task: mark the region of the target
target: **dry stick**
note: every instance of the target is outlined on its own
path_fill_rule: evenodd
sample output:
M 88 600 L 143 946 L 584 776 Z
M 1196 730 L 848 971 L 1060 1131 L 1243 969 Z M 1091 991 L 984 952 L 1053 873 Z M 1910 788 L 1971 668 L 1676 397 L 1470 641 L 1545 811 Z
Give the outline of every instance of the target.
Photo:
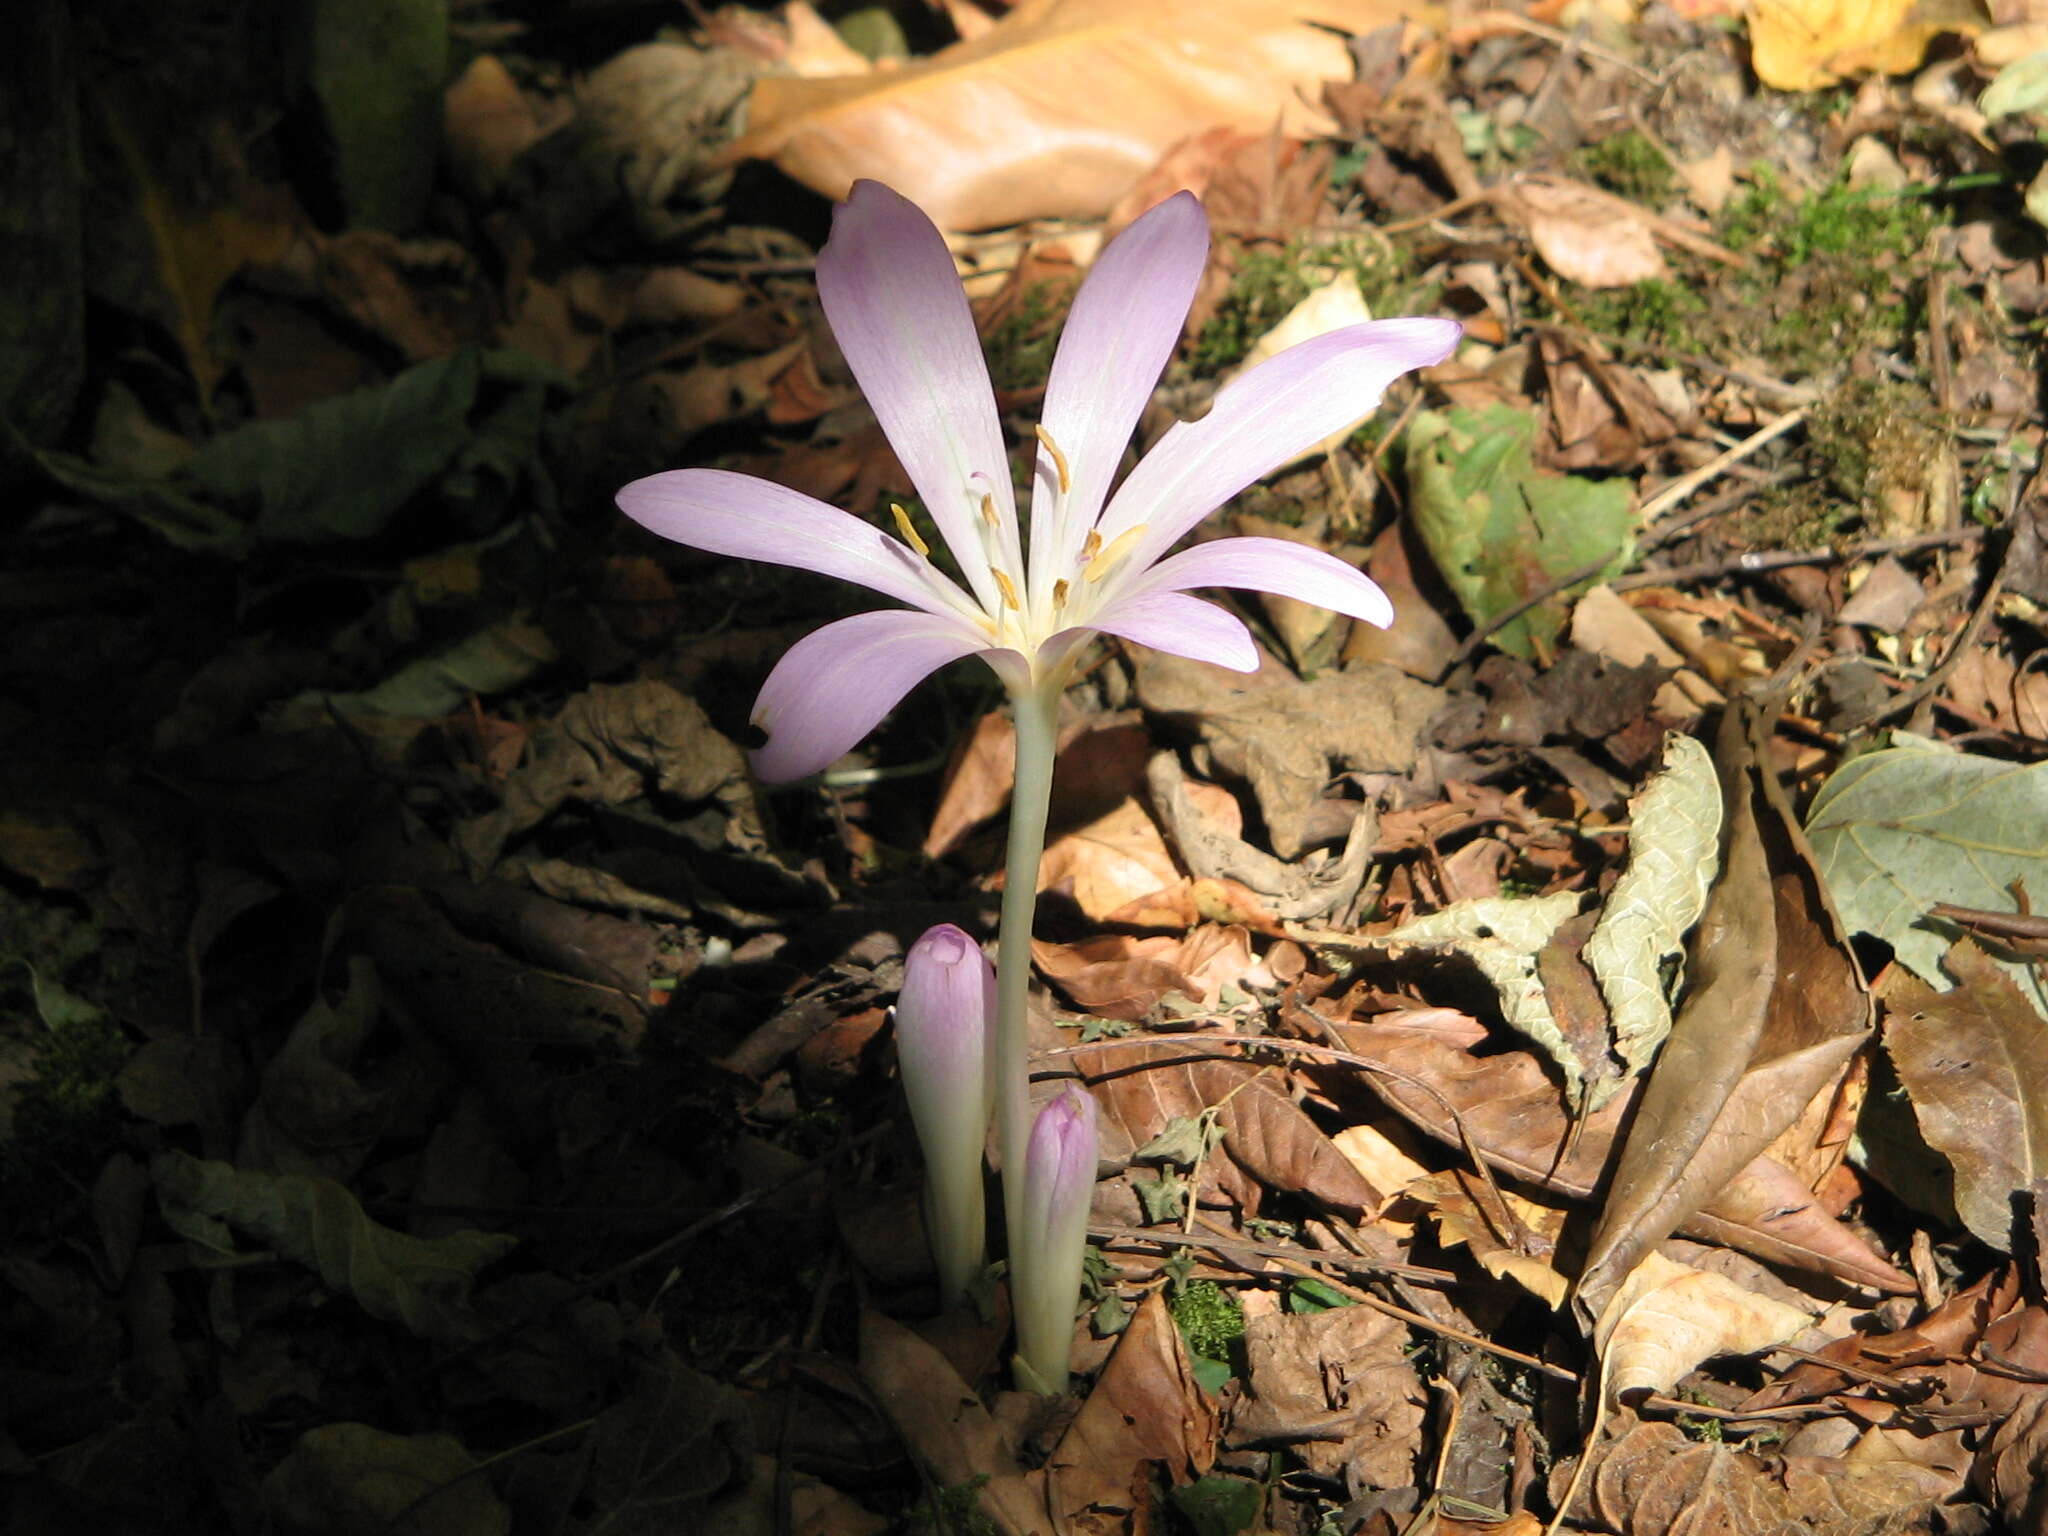
M 1974 542 L 1985 534 L 1983 527 L 1970 527 L 1899 538 L 1866 541 L 1840 549 L 1796 551 L 1750 551 L 1730 558 L 1620 576 L 1608 584 L 1617 592 L 1649 586 L 1668 585 L 1732 575 L 1753 575 L 1798 565 L 1833 565 L 1864 558 Z
M 1644 525 L 1653 525 L 1704 485 L 1805 421 L 1810 409 L 1802 405 L 1781 414 L 1756 432 L 1701 466 L 1681 476 L 1661 489 L 1641 506 L 1640 515 Z
M 1465 638 L 1440 670 L 1434 681 L 1439 687 L 1491 637 L 1535 608 L 1596 575 L 1615 559 L 1610 551 L 1557 578 L 1491 618 Z
M 1676 541 L 1706 521 L 1739 507 L 1763 491 L 1783 485 L 1801 477 L 1799 470 L 1786 469 L 1762 475 L 1753 481 L 1710 498 L 1680 515 L 1667 518 L 1659 527 L 1647 530 L 1638 543 L 1638 554 L 1650 552 Z
M 1198 1247 L 1211 1249 L 1228 1257 L 1252 1257 L 1303 1262 L 1356 1273 L 1397 1275 L 1406 1279 L 1450 1283 L 1459 1279 L 1452 1272 L 1365 1256 L 1215 1235 L 1207 1237 L 1165 1229 L 1096 1225 L 1090 1227 L 1090 1234 L 1113 1246 Z
M 1525 322 L 1527 329 L 1576 334 L 1622 352 L 1655 357 L 1692 370 L 1709 374 L 1777 398 L 1800 404 L 1811 404 L 1821 392 L 1812 386 L 1788 384 L 1781 380 L 1724 365 L 1696 354 L 1679 352 L 1657 343 L 1592 330 L 1581 325 L 1569 326 L 1547 321 L 1531 320 Z

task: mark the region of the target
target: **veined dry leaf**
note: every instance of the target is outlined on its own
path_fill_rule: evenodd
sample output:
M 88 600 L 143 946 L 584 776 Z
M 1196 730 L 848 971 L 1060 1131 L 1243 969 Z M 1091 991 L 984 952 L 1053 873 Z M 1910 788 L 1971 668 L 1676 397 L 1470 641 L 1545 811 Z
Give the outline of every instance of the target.
M 245 1231 L 294 1261 L 317 1270 L 328 1287 L 351 1294 L 368 1314 L 400 1323 L 421 1337 L 457 1343 L 480 1335 L 486 1328 L 469 1306 L 468 1294 L 476 1273 L 518 1244 L 513 1236 L 466 1231 L 427 1241 L 372 1222 L 354 1196 L 333 1180 L 253 1173 L 172 1151 L 157 1155 L 150 1169 L 165 1217 L 184 1237 L 220 1251 L 234 1252 L 230 1228 Z
M 1408 1355 L 1409 1329 L 1403 1321 L 1367 1307 L 1352 1306 L 1305 1314 L 1274 1312 L 1248 1320 L 1244 1343 L 1248 1364 L 1249 1397 L 1238 1404 L 1232 1423 L 1234 1444 L 1285 1437 L 1314 1473 L 1359 1487 L 1411 1487 L 1429 1398 Z M 1301 1437 L 1304 1424 L 1315 1424 L 1317 1433 Z
M 1576 1136 L 1558 1081 L 1529 1050 L 1474 1055 L 1471 1048 L 1487 1039 L 1486 1029 L 1471 1019 L 1463 1030 L 1403 1024 L 1393 1015 L 1361 1023 L 1302 1023 L 1314 1039 L 1333 1033 L 1348 1050 L 1392 1070 L 1365 1077 L 1378 1096 L 1423 1131 L 1461 1150 L 1467 1136 L 1488 1164 L 1505 1175 L 1582 1200 L 1604 1189 L 1620 1132 L 1640 1090 L 1640 1080 L 1584 1121 Z M 1821 1209 L 1794 1174 L 1770 1158 L 1760 1157 L 1736 1173 L 1706 1207 L 1681 1225 L 1679 1231 L 1771 1261 L 1902 1294 L 1916 1289 L 1910 1277 L 1884 1261 L 1854 1232 Z
M 1379 1206 L 1381 1196 L 1264 1069 L 1233 1055 L 1213 1054 L 1199 1047 L 1132 1040 L 1099 1045 L 1074 1052 L 1073 1065 L 1089 1080 L 1104 1116 L 1119 1125 L 1135 1147 L 1147 1144 L 1175 1118 L 1195 1118 L 1214 1106 L 1228 1158 L 1208 1160 L 1205 1169 L 1231 1198 L 1255 1211 L 1265 1188 L 1308 1195 L 1344 1212 L 1361 1213 Z
M 1668 959 L 1682 954 L 1684 936 L 1699 919 L 1719 864 L 1718 843 L 1722 819 L 1720 786 L 1708 750 L 1692 736 L 1668 735 L 1661 767 L 1630 801 L 1629 864 L 1609 895 L 1581 954 L 1599 981 L 1610 1014 L 1614 1049 L 1635 1076 L 1645 1069 L 1671 1028 L 1664 970 Z M 1619 1079 L 1593 1084 L 1590 1104 L 1597 1109 L 1620 1088 Z
M 1034 964 L 1080 1008 L 1103 1017 L 1134 1021 L 1142 1019 L 1169 993 L 1179 993 L 1206 1007 L 1213 1007 L 1223 986 L 1239 983 L 1255 965 L 1246 928 L 1205 923 L 1181 937 L 1109 934 L 1070 945 L 1032 942 Z
M 1902 964 L 1932 986 L 1947 984 L 1941 966 L 1955 930 L 1926 916 L 1937 901 L 1989 911 L 2015 912 L 2014 882 L 2048 892 L 2048 763 L 2023 764 L 1982 756 L 1895 734 L 1893 747 L 1854 758 L 1826 780 L 1808 810 L 1808 828 L 1830 889 L 1850 927 L 1885 938 Z M 2048 985 L 2031 965 L 2005 965 L 2006 972 L 2044 1016 L 2048 1016 Z
M 1954 990 L 1929 995 L 1909 1011 L 1892 1009 L 1885 1024 L 1885 1042 L 1928 1144 L 1946 1156 L 1954 1169 L 1956 1211 L 1975 1236 L 1997 1250 L 2012 1252 L 2013 1196 L 2048 1174 L 2048 1023 L 1978 944 L 1965 937 L 1950 949 L 1943 966 L 1958 982 Z
M 1519 898 L 1497 897 L 1458 902 L 1372 939 L 1373 948 L 1417 947 L 1466 958 L 1494 986 L 1504 1021 L 1535 1042 L 1555 1061 L 1575 1102 L 1584 1095 L 1584 1073 L 1578 1057 L 1555 1021 L 1538 970 L 1538 956 L 1561 925 L 1575 915 L 1582 899 L 1578 892 L 1560 892 L 1547 897 Z
M 1594 1317 L 1641 1256 L 1709 1203 L 1740 1169 L 1776 1139 L 1822 1088 L 1835 1080 L 1870 1035 L 1870 999 L 1804 840 L 1786 804 L 1767 753 L 1771 715 L 1766 704 L 1743 699 L 1726 710 L 1715 752 L 1726 792 L 1726 840 L 1722 874 L 1694 937 L 1691 985 L 1641 1095 L 1580 1280 L 1580 1300 Z
M 1622 1282 L 1595 1326 L 1593 1339 L 1603 1364 L 1603 1387 L 1611 1401 L 1626 1401 L 1631 1393 L 1669 1392 L 1685 1374 L 1707 1359 L 1721 1355 L 1751 1353 L 1791 1339 L 1808 1326 L 1812 1313 L 1748 1291 L 1726 1276 L 1675 1263 L 1651 1251 Z
M 1180 1332 L 1169 1312 L 1163 1290 L 1153 1290 L 1130 1319 L 1101 1375 L 1044 1466 L 1048 1502 L 1061 1529 L 1084 1530 L 1110 1512 L 1131 1512 L 1149 1483 L 1148 1462 L 1163 1466 L 1173 1487 L 1207 1474 L 1215 1460 L 1219 1428 L 1216 1404 L 1193 1377 Z
M 926 210 L 941 227 L 964 230 L 1008 226 L 1037 218 L 1097 218 L 1169 148 L 1192 133 L 1223 125 L 1248 133 L 1279 132 L 1299 137 L 1329 129 L 1328 120 L 1313 106 L 1326 82 L 1351 79 L 1354 69 L 1342 32 L 1361 33 L 1428 12 L 1428 6 L 1383 0 L 1131 0 L 1109 9 L 1094 0 L 1025 0 L 984 33 L 896 70 L 827 79 L 764 78 L 750 95 L 748 131 L 730 154 L 772 159 L 783 172 L 829 197 L 843 198 L 857 177 L 881 179 Z
M 1156 825 L 1140 801 L 1131 797 L 1098 820 L 1054 840 L 1042 855 L 1038 873 L 1038 889 L 1065 891 L 1089 919 L 1100 921 L 1135 902 L 1180 883 L 1181 876 Z
M 1496 194 L 1496 205 L 1522 221 L 1543 261 L 1561 277 L 1589 288 L 1623 287 L 1668 277 L 1669 272 L 1646 217 L 1625 200 L 1559 176 L 1529 176 L 1518 179 Z
M 1923 1517 L 1954 1493 L 1962 1480 L 1952 1472 L 1900 1459 L 1857 1460 L 1815 1456 L 1757 1456 L 1718 1443 L 1693 1441 L 1674 1423 L 1639 1423 L 1623 1437 L 1592 1452 L 1596 1460 L 1573 1514 L 1628 1536 L 1678 1536 L 1682 1533 L 1809 1533 L 1813 1536 L 1869 1536 L 1875 1532 L 1925 1529 Z M 1573 1471 L 1569 1462 L 1553 1473 L 1553 1490 L 1561 1494 Z
M 505 1536 L 512 1528 L 512 1514 L 459 1441 L 447 1434 L 396 1435 L 360 1422 L 324 1424 L 306 1432 L 263 1482 L 263 1503 L 284 1536 L 355 1536 L 374 1529 L 395 1536 Z
M 1751 64 L 1764 84 L 1785 91 L 1814 91 L 1856 73 L 1908 73 L 1918 66 L 1930 42 L 1943 31 L 1974 35 L 1990 22 L 1976 0 L 1929 4 L 1929 0 L 1751 0 Z
M 1428 1206 L 1436 1220 L 1444 1247 L 1465 1245 L 1488 1274 L 1513 1280 L 1554 1308 L 1562 1307 L 1570 1291 L 1570 1281 L 1551 1264 L 1557 1236 L 1568 1213 L 1563 1207 L 1541 1204 L 1511 1190 L 1499 1191 L 1504 1208 L 1496 1204 L 1492 1191 L 1472 1173 L 1452 1169 L 1408 1184 L 1401 1194 Z

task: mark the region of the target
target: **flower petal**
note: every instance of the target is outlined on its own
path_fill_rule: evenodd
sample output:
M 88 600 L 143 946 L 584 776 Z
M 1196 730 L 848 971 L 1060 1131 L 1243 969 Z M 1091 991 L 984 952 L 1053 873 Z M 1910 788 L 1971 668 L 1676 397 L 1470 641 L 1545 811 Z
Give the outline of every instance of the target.
M 969 601 L 957 587 L 907 547 L 862 520 L 797 491 L 760 478 L 714 469 L 690 469 L 656 474 L 632 482 L 617 492 L 617 504 L 628 516 L 658 535 L 704 551 L 805 569 L 859 584 L 934 614 L 965 614 Z
M 1128 556 L 1126 568 L 1135 572 L 1158 557 L 1203 517 L 1258 479 L 1342 429 L 1373 407 L 1396 376 L 1447 358 L 1462 333 L 1457 322 L 1445 319 L 1412 318 L 1369 322 L 1343 328 L 1298 344 L 1225 386 L 1202 419 L 1177 424 L 1164 434 L 1115 494 L 1098 527 L 1105 544 L 1141 523 L 1147 530 Z
M 1002 525 L 1003 553 L 1015 577 L 1022 569 L 1011 480 L 989 378 L 966 297 L 943 239 L 921 209 L 880 183 L 862 179 L 834 212 L 832 235 L 817 261 L 816 276 L 823 307 L 846 361 L 923 501 L 983 605 L 993 613 L 1001 599 L 991 578 L 979 525 L 981 495 L 992 494 Z
M 796 642 L 771 672 L 757 700 L 753 721 L 768 732 L 768 743 L 753 755 L 755 770 L 767 782 L 787 781 L 823 770 L 857 743 L 921 680 L 943 664 L 988 648 L 986 639 L 958 620 L 896 610 L 880 610 L 836 621 Z
M 1066 459 L 1072 477 L 1057 520 L 1037 510 L 1055 505 L 1059 472 L 1051 455 L 1040 447 L 1035 491 L 1030 579 L 1035 592 L 1048 592 L 1055 577 L 1069 571 L 1103 504 L 1140 415 L 1178 341 L 1205 264 L 1209 241 L 1207 217 L 1199 201 L 1185 190 L 1153 207 L 1113 240 L 1094 262 L 1071 307 L 1048 379 L 1041 418 L 1045 431 Z
M 1211 603 L 1176 592 L 1144 592 L 1124 595 L 1089 617 L 1087 626 L 1169 653 L 1211 663 L 1239 672 L 1253 672 L 1259 668 L 1259 655 L 1248 631 L 1240 620 Z
M 1209 541 L 1172 555 L 1133 579 L 1128 594 L 1183 591 L 1199 587 L 1223 587 L 1261 591 L 1299 600 L 1387 628 L 1395 618 L 1391 601 L 1379 585 L 1337 557 L 1322 550 L 1279 538 L 1241 537 Z

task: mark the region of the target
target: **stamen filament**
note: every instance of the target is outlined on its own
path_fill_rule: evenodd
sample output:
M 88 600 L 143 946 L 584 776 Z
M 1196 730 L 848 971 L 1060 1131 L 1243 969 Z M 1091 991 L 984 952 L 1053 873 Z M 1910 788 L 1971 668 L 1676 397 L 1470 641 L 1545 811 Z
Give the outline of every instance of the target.
M 920 557 L 929 558 L 930 554 L 929 546 L 916 530 L 908 512 L 901 504 L 891 503 L 890 508 L 895 520 L 898 530 L 904 540 Z
M 1141 523 L 1127 529 L 1116 537 L 1106 548 L 1102 548 L 1099 534 L 1091 530 L 1089 542 L 1099 550 L 1089 558 L 1083 572 L 1084 578 L 1091 583 L 1100 581 L 1109 570 L 1140 538 L 1145 530 L 1146 525 Z M 1089 556 L 1089 550 L 1084 546 L 1084 556 Z
M 1037 439 L 1046 449 L 1052 458 L 1056 468 L 1059 492 L 1063 497 L 1071 492 L 1071 477 L 1066 457 L 1043 425 L 1039 424 L 1034 427 Z

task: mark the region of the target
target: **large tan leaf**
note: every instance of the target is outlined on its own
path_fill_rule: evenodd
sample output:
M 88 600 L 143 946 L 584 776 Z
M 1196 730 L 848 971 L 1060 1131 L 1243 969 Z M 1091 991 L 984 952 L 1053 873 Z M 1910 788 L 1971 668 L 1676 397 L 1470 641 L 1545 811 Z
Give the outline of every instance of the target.
M 1504 1175 L 1581 1200 L 1604 1190 L 1622 1128 L 1628 1124 L 1640 1086 L 1635 1083 L 1586 1120 L 1575 1137 L 1561 1085 L 1534 1054 L 1526 1051 L 1474 1054 L 1488 1032 L 1468 1018 L 1463 1029 L 1427 1023 L 1432 1016 L 1461 1017 L 1433 1009 L 1404 1024 L 1399 1016 L 1331 1026 L 1347 1050 L 1392 1070 L 1366 1078 L 1383 1100 L 1422 1130 L 1457 1148 L 1467 1136 L 1490 1167 Z M 1705 1208 L 1680 1225 L 1679 1231 L 1775 1262 L 1898 1293 L 1914 1290 L 1912 1279 L 1885 1261 L 1848 1227 L 1826 1213 L 1790 1169 L 1768 1157 L 1758 1157 L 1734 1174 Z M 1309 1026 L 1321 1037 L 1324 1025 Z
M 1671 1391 L 1683 1376 L 1707 1359 L 1726 1354 L 1749 1354 L 1792 1339 L 1808 1325 L 1812 1314 L 1744 1289 L 1729 1277 L 1676 1263 L 1652 1251 L 1624 1280 L 1595 1328 L 1594 1341 L 1603 1363 L 1603 1386 L 1611 1399 L 1624 1400 L 1634 1393 Z
M 1432 9 L 1395 0 L 1121 0 L 1025 0 L 984 33 L 898 70 L 828 79 L 763 78 L 750 96 L 748 131 L 731 152 L 772 160 L 787 174 L 830 197 L 843 197 L 857 177 L 881 179 L 922 207 L 943 227 L 963 230 L 1005 226 L 1035 218 L 1097 218 L 1172 145 L 1193 133 L 1218 126 L 1299 136 L 1329 127 L 1314 106 L 1326 81 L 1351 79 L 1354 68 L 1342 32 L 1361 33 Z
M 1838 1077 L 1871 1030 L 1869 996 L 1795 819 L 1769 765 L 1767 706 L 1747 699 L 1728 708 L 1715 747 L 1726 793 L 1724 869 L 1693 940 L 1690 987 L 1641 1095 L 1581 1277 L 1580 1296 L 1589 1314 L 1598 1317 L 1621 1280 L 1651 1248 L 1699 1211 Z
M 1928 1143 L 1947 1157 L 1954 1170 L 1956 1212 L 1976 1236 L 1994 1248 L 2011 1251 L 2014 1194 L 2048 1174 L 2048 1027 L 2028 999 L 1983 949 L 1967 937 L 1950 949 L 1943 966 L 1959 984 L 1946 993 L 1926 992 L 1914 1007 L 1888 1014 L 1884 1039 Z

